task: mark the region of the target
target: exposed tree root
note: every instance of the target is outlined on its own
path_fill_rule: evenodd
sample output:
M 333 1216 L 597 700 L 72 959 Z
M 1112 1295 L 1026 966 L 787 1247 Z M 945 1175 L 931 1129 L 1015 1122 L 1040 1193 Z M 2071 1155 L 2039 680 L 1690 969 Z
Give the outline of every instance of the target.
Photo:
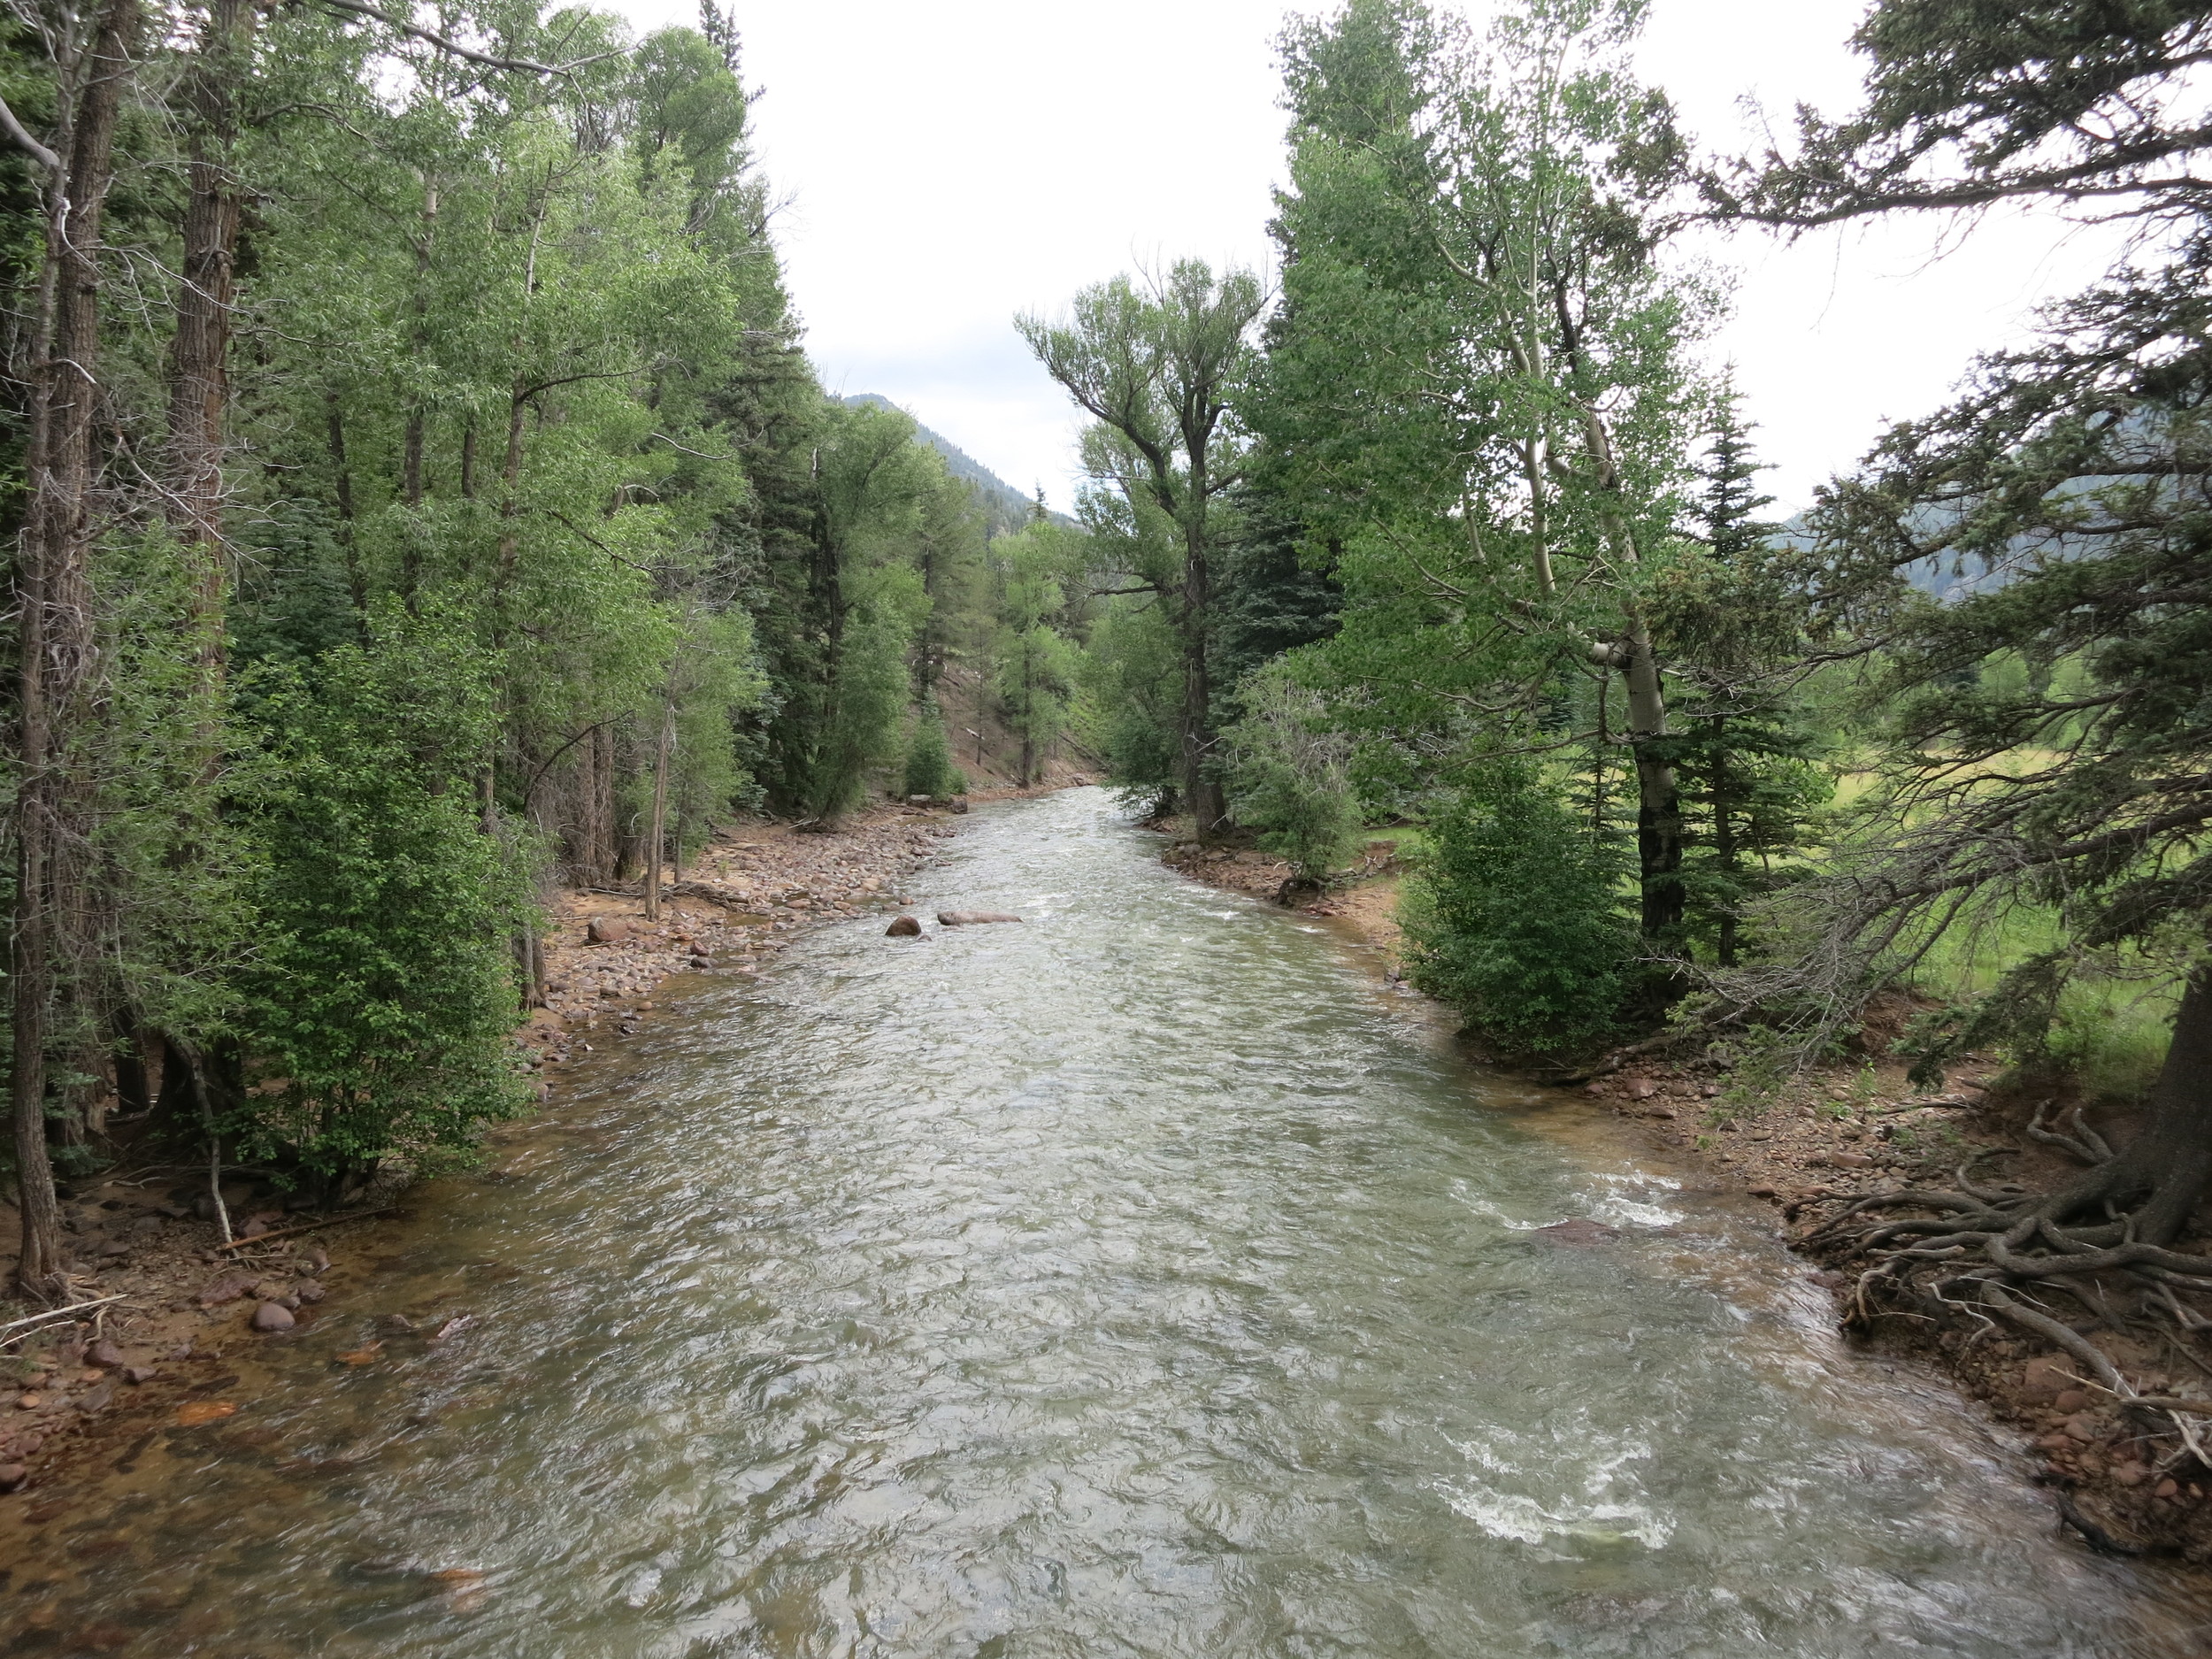
M 2147 1337 L 2186 1359 L 2202 1377 L 2212 1378 L 2212 1366 L 2199 1352 L 2212 1327 L 2212 1257 L 2172 1248 L 2205 1186 L 2200 1158 L 2168 1154 L 2154 1168 L 2158 1136 L 2146 1136 L 2117 1153 L 2075 1111 L 2061 1125 L 2047 1125 L 2040 1111 L 2027 1130 L 2032 1138 L 2079 1158 L 2087 1167 L 2081 1177 L 2053 1194 L 1976 1184 L 1962 1167 L 1955 1190 L 1904 1188 L 1859 1197 L 1801 1237 L 1801 1248 L 1858 1266 L 1848 1319 L 1862 1325 L 1900 1316 L 1965 1332 L 1970 1347 L 2005 1325 L 2055 1348 L 2079 1364 L 2081 1387 L 2124 1415 L 2160 1477 L 2193 1466 L 2212 1475 L 2212 1387 L 2200 1383 L 2185 1391 L 2131 1379 L 2100 1334 Z M 2061 1515 L 2093 1548 L 2116 1554 L 2144 1554 L 2087 1517 L 2062 1494 Z

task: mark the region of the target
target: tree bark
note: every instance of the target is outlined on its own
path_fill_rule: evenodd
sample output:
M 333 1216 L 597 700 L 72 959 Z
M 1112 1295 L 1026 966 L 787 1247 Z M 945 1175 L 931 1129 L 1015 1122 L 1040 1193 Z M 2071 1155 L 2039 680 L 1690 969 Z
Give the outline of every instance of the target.
M 2132 1239 L 2140 1243 L 2165 1247 L 2185 1233 L 2212 1177 L 2212 964 L 2193 972 L 2175 1015 L 2169 1048 L 2151 1096 L 2148 1125 L 2116 1156 L 2044 1203 L 2039 1212 L 2057 1222 L 2087 1211 L 2101 1222 L 2104 1204 L 2134 1208 Z
M 673 705 L 665 705 L 656 749 L 650 826 L 647 849 L 643 915 L 649 923 L 659 920 L 664 836 L 666 826 L 666 783 L 672 734 Z
M 1654 741 L 1668 736 L 1668 723 L 1659 668 L 1647 626 L 1639 615 L 1632 620 L 1624 679 L 1627 695 L 1630 740 L 1635 760 L 1639 788 L 1638 825 L 1641 930 L 1646 940 L 1668 942 L 1679 932 L 1685 910 L 1682 876 L 1684 828 L 1678 778 L 1672 766 L 1657 753 Z
M 111 176 L 113 134 L 142 25 L 138 0 L 108 0 L 73 74 L 63 77 L 61 167 L 50 174 L 27 459 L 29 504 L 17 567 L 19 783 L 16 804 L 17 880 L 11 948 L 12 1057 L 10 1089 L 22 1228 L 18 1278 L 25 1294 L 49 1301 L 66 1294 L 46 1123 L 49 1048 L 57 1037 L 58 1014 L 73 995 L 79 918 L 88 910 L 83 860 L 92 826 L 81 780 L 72 776 L 71 750 L 84 693 L 96 664 L 87 569 L 93 536 L 100 332 L 100 219 Z
M 214 725 L 211 703 L 226 670 L 225 623 L 227 572 L 222 519 L 224 448 L 241 193 L 231 163 L 237 134 L 236 87 L 250 50 L 257 15 L 246 0 L 211 0 L 199 46 L 183 88 L 189 121 L 188 201 L 182 231 L 182 267 L 170 359 L 168 519 L 178 534 L 191 574 L 191 630 L 198 695 L 211 703 L 200 725 L 211 739 Z
M 1181 625 L 1185 673 L 1181 730 L 1184 795 L 1192 814 L 1194 833 L 1204 839 L 1219 833 L 1229 818 L 1224 788 L 1207 765 L 1217 741 L 1211 717 L 1209 653 L 1210 583 L 1204 517 L 1207 505 L 1203 457 L 1193 456 L 1189 511 L 1193 518 L 1186 524 L 1186 557 L 1181 598 Z

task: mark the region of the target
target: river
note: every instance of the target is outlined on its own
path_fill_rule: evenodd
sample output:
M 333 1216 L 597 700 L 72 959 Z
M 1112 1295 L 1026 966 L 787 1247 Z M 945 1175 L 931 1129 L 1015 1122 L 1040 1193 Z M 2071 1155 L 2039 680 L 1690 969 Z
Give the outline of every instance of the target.
M 752 1655 L 1144 1656 L 2167 1655 L 2204 1651 L 2212 1610 L 2192 1581 L 2097 1558 L 2059 1538 L 2024 1463 L 1932 1379 L 1847 1352 L 1762 1206 L 1693 1187 L 1586 1103 L 1471 1071 L 1420 1006 L 1380 987 L 1343 942 L 1307 920 L 1181 881 L 1095 789 L 983 809 L 913 887 L 926 906 L 1010 908 L 1025 922 L 887 941 L 880 918 L 825 926 L 757 982 L 699 981 L 641 1034 L 579 1068 L 559 1106 L 501 1141 L 492 1171 L 430 1188 L 378 1275 L 323 1321 L 248 1356 L 227 1420 L 162 1433 L 15 1563 L 0 1617 L 24 1652 L 627 1659 Z M 1618 1241 L 1567 1247 L 1533 1230 L 1573 1215 L 1609 1223 Z M 350 1366 L 393 1310 L 420 1326 Z

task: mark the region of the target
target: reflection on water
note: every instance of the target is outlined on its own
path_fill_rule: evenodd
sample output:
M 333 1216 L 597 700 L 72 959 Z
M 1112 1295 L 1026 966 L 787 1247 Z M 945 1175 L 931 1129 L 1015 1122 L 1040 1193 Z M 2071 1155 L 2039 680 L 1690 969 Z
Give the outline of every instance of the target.
M 1622 1160 L 1610 1128 L 1470 1072 L 1325 936 L 1164 872 L 1093 790 L 980 812 L 933 877 L 938 904 L 1018 909 L 1026 923 L 890 941 L 875 920 L 827 929 L 764 982 L 712 987 L 579 1080 L 579 1097 L 505 1143 L 501 1175 L 439 1188 L 374 1295 L 255 1357 L 228 1420 L 157 1438 L 103 1502 L 81 1503 L 18 1561 L 0 1618 L 24 1652 L 703 1658 L 709 1655 L 2175 1655 L 2197 1652 L 2212 1611 L 2182 1585 L 2089 1557 L 2061 1542 L 2020 1468 L 1940 1389 L 1839 1352 L 1754 1214 Z M 392 1335 L 370 1364 L 334 1367 L 389 1311 L 473 1319 L 442 1341 Z M 1533 1233 L 1569 1214 L 1608 1221 L 1620 1241 L 1574 1248 Z

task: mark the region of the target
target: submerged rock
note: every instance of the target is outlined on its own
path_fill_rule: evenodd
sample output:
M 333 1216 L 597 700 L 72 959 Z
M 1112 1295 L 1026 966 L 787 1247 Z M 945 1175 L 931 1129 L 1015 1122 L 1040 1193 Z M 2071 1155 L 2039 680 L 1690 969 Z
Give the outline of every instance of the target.
M 292 1312 L 279 1302 L 272 1301 L 259 1303 L 250 1321 L 252 1329 L 265 1333 L 279 1333 L 293 1329 L 296 1322 Z
M 1586 1217 L 1574 1217 L 1537 1229 L 1532 1236 L 1555 1243 L 1571 1246 L 1586 1247 L 1615 1240 L 1621 1236 L 1617 1230 Z

